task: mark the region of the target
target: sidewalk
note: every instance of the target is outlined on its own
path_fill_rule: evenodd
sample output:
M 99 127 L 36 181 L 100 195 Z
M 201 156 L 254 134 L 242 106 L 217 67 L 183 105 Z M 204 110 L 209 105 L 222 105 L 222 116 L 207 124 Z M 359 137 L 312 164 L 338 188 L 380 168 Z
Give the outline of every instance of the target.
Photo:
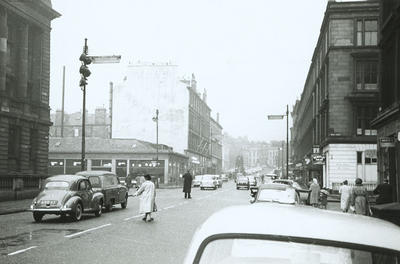
M 33 199 L 25 199 L 23 200 L 15 200 L 0 202 L 0 215 L 10 214 L 22 212 L 28 210 L 31 204 Z

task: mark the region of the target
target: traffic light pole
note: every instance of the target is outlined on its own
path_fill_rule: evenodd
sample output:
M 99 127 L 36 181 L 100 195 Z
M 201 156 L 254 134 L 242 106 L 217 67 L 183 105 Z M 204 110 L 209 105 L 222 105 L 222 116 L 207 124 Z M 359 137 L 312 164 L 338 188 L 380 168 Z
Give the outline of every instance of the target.
M 82 88 L 83 94 L 82 119 L 82 133 L 81 138 L 82 136 L 82 141 L 81 164 L 81 171 L 84 171 L 85 169 L 85 125 L 86 107 L 86 84 L 85 82 Z M 87 43 L 87 39 L 85 37 L 85 42 L 84 49 L 83 53 L 87 55 L 88 51 Z

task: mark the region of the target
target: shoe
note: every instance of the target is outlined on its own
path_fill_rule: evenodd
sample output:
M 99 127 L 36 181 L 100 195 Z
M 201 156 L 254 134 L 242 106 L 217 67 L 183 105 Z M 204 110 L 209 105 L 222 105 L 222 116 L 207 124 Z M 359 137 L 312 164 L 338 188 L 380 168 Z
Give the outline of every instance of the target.
M 155 218 L 151 218 L 146 222 L 152 222 L 154 219 Z
M 147 220 L 145 216 L 144 218 L 141 219 L 146 222 L 146 221 Z
M 188 199 L 192 199 L 191 195 L 189 198 L 188 196 Z

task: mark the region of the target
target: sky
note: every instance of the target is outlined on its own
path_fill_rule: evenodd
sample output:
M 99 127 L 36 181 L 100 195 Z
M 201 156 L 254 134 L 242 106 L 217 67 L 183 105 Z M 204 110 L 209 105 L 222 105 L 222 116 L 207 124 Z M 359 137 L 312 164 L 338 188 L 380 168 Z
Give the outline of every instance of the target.
M 179 76 L 190 76 L 193 72 L 196 76 L 198 91 L 207 90 L 207 102 L 212 110 L 211 114 L 215 119 L 216 113 L 220 113 L 220 122 L 225 132 L 235 137 L 246 136 L 251 140 L 260 140 L 265 141 L 286 139 L 286 120 L 271 121 L 266 118 L 269 114 L 285 114 L 287 104 L 291 110 L 296 100 L 300 98 L 302 92 L 328 0 L 286 0 L 282 1 L 264 0 L 66 0 L 52 0 L 53 8 L 63 15 L 52 22 L 51 45 L 51 61 L 50 106 L 53 111 L 61 109 L 62 97 L 62 70 L 66 66 L 65 97 L 65 111 L 69 113 L 80 111 L 82 107 L 82 93 L 79 86 L 79 57 L 82 51 L 85 38 L 88 38 L 89 55 L 121 55 L 123 60 L 118 64 L 90 65 L 91 74 L 87 88 L 87 108 L 91 113 L 97 107 L 109 107 L 109 82 L 120 83 L 125 74 L 127 64 L 139 61 L 156 62 L 170 62 L 179 66 Z

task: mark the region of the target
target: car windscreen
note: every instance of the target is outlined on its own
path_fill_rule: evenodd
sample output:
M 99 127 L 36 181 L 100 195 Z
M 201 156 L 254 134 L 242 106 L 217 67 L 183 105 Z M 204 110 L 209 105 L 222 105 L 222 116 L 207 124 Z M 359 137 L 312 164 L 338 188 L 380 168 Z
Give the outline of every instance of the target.
M 305 263 L 310 264 L 337 264 L 341 263 L 350 264 L 398 264 L 398 257 L 393 253 L 373 248 L 374 252 L 369 248 L 365 250 L 355 249 L 325 245 L 312 244 L 293 242 L 279 241 L 260 239 L 232 238 L 230 239 L 222 239 L 214 240 L 206 245 L 200 259 L 199 263 L 204 264 L 212 264 L 217 263 L 221 264 L 250 263 L 270 263 L 279 264 L 296 263 L 301 264 Z
M 114 175 L 103 175 L 101 176 L 102 178 L 102 186 L 104 187 L 113 186 L 118 184 L 118 180 L 116 176 Z
M 45 188 L 43 189 L 50 190 L 68 190 L 69 188 L 69 183 L 64 181 L 50 181 L 45 184 Z
M 89 182 L 90 182 L 92 187 L 95 188 L 101 188 L 101 182 L 99 177 L 97 176 L 93 176 L 89 177 Z

